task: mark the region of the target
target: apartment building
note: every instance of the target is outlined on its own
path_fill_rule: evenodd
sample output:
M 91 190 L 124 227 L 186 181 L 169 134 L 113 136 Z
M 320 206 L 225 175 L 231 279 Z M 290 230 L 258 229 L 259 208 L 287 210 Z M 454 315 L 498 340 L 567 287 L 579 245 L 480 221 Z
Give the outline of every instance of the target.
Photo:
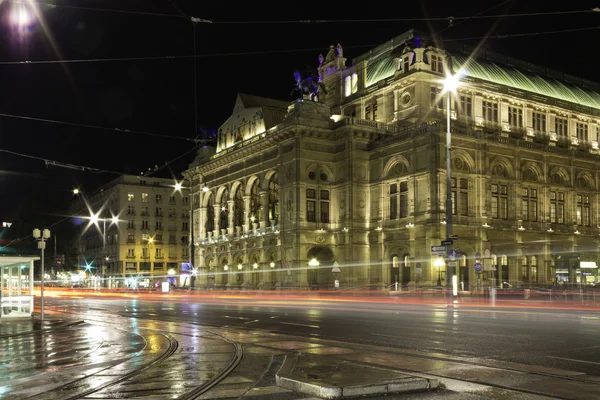
M 102 280 L 102 285 L 110 287 L 123 287 L 135 280 L 137 285 L 148 286 L 167 279 L 177 286 L 189 285 L 191 271 L 190 264 L 190 244 L 189 239 L 190 207 L 188 193 L 189 189 L 170 179 L 128 175 L 123 175 L 100 187 L 90 194 L 82 192 L 70 206 L 71 214 L 78 216 L 80 265 L 88 271 L 89 275 Z

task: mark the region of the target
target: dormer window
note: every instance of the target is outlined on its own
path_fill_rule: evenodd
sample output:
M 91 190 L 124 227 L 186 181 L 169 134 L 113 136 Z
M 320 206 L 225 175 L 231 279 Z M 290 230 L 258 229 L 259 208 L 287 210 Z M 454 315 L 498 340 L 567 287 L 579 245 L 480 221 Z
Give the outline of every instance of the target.
M 443 73 L 444 73 L 443 58 L 440 56 L 436 55 L 432 55 L 431 58 L 431 68 L 432 72 Z
M 347 97 L 357 92 L 358 84 L 358 78 L 357 73 L 353 73 L 352 75 L 346 76 L 344 86 L 345 92 L 345 96 Z

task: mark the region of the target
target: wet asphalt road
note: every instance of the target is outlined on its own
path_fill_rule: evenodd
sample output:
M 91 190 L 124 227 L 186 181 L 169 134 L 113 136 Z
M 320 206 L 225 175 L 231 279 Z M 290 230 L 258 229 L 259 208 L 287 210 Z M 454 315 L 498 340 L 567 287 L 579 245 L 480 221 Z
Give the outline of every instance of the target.
M 468 358 L 491 359 L 560 369 L 600 376 L 600 344 L 598 340 L 600 328 L 600 313 L 592 310 L 588 311 L 462 306 L 449 310 L 446 306 L 421 304 L 417 305 L 319 301 L 312 300 L 244 299 L 167 298 L 163 300 L 148 299 L 141 296 L 135 299 L 112 298 L 108 299 L 68 299 L 46 298 L 48 312 L 73 313 L 90 320 L 100 320 L 110 314 L 130 318 L 257 330 L 358 343 L 388 346 L 428 353 L 440 353 Z

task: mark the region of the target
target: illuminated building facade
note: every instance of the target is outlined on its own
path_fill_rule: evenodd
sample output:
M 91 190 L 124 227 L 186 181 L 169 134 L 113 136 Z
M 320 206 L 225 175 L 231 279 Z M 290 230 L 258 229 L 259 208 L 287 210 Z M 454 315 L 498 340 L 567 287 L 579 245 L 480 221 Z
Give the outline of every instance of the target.
M 70 206 L 70 213 L 81 217 L 76 219 L 81 230 L 79 238 L 79 265 L 83 268 L 88 265 L 90 275 L 101 278 L 102 286 L 115 287 L 125 287 L 127 280 L 134 279 L 143 286 L 168 278 L 177 286 L 188 285 L 191 272 L 189 265 L 190 258 L 189 231 L 190 206 L 187 188 L 175 189 L 175 180 L 140 176 L 123 175 L 99 188 L 92 195 L 80 194 Z M 97 221 L 89 220 L 92 215 L 97 215 Z
M 598 186 L 600 182 L 598 147 L 600 121 L 600 89 L 598 85 L 505 57 L 482 52 L 473 56 L 462 47 L 441 49 L 412 30 L 407 32 L 356 58 L 347 66 L 341 45 L 331 46 L 326 56 L 319 56 L 318 76 L 327 89 L 316 102 L 302 100 L 286 103 L 240 95 L 229 120 L 220 128 L 217 153 L 208 160 L 194 162 L 185 174 L 194 179 L 194 262 L 200 271 L 199 287 L 246 288 L 334 288 L 336 280 L 344 288 L 358 287 L 385 288 L 400 285 L 433 285 L 445 279 L 446 267 L 432 248 L 445 240 L 446 162 L 446 100 L 442 81 L 446 75 L 460 73 L 461 85 L 451 99 L 451 180 L 453 227 L 457 279 L 465 290 L 494 285 L 538 286 L 566 282 L 571 284 L 597 282 L 600 238 Z

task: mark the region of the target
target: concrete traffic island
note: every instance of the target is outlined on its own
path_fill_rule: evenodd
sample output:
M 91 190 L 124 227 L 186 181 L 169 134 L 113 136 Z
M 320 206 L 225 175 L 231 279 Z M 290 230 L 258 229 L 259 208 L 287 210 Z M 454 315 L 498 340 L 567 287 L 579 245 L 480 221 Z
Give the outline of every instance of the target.
M 373 367 L 321 355 L 303 355 L 287 356 L 276 376 L 276 383 L 279 387 L 316 396 L 327 399 L 333 399 L 372 395 L 396 394 L 402 393 L 428 391 L 437 389 L 439 384 L 437 380 L 418 377 L 387 369 Z

